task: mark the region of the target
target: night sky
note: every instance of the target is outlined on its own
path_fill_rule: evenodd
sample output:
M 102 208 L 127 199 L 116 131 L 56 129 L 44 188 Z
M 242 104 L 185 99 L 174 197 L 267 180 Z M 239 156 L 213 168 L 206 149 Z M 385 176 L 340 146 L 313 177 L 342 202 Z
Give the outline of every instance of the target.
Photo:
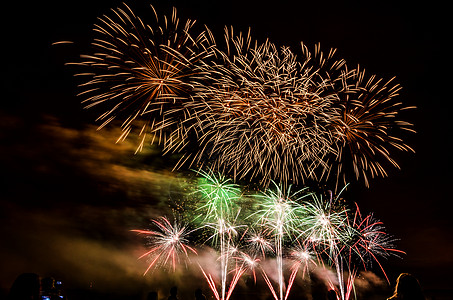
M 0 196 L 0 280 L 1 296 L 6 293 L 16 276 L 24 272 L 34 272 L 41 275 L 62 278 L 68 286 L 85 288 L 94 283 L 102 290 L 114 284 L 116 289 L 138 289 L 151 279 L 141 277 L 145 262 L 135 259 L 142 250 L 139 240 L 127 230 L 144 226 L 148 220 L 167 210 L 166 200 L 175 192 L 178 175 L 167 170 L 167 157 L 161 157 L 157 149 L 149 147 L 135 156 L 136 141 L 129 139 L 121 144 L 114 144 L 120 130 L 113 126 L 96 132 L 96 110 L 84 110 L 77 95 L 77 80 L 72 77 L 74 70 L 63 64 L 78 60 L 78 55 L 89 52 L 93 24 L 99 16 L 120 5 L 121 1 L 93 0 L 76 1 L 39 1 L 2 4 L 2 88 L 0 112 L 0 169 L 2 173 Z M 442 2 L 358 1 L 210 1 L 206 0 L 152 1 L 135 0 L 126 2 L 142 18 L 152 17 L 148 4 L 153 3 L 158 10 L 169 12 L 172 5 L 176 6 L 180 18 L 196 19 L 199 26 L 206 24 L 220 37 L 224 25 L 233 25 L 235 29 L 245 31 L 251 26 L 253 37 L 263 42 L 266 38 L 280 46 L 287 45 L 296 50 L 301 40 L 310 47 L 319 41 L 323 49 L 338 48 L 338 54 L 352 65 L 360 64 L 369 72 L 388 79 L 394 76 L 403 88 L 398 98 L 408 106 L 417 106 L 416 110 L 406 111 L 401 117 L 415 124 L 416 134 L 405 134 L 404 138 L 417 153 L 394 153 L 402 169 L 389 169 L 389 177 L 371 180 L 371 188 L 365 188 L 361 182 L 353 182 L 345 197 L 358 203 L 363 211 L 372 212 L 383 221 L 390 233 L 399 238 L 398 248 L 408 253 L 402 259 L 392 258 L 383 263 L 392 283 L 400 272 L 410 272 L 419 278 L 424 290 L 451 289 L 453 262 L 453 233 L 451 183 L 453 183 L 451 145 L 452 129 L 450 111 L 451 93 L 446 91 L 450 86 L 450 44 L 451 27 L 447 19 L 447 8 Z M 73 44 L 51 46 L 55 41 L 70 40 Z M 125 288 L 118 282 L 129 282 Z

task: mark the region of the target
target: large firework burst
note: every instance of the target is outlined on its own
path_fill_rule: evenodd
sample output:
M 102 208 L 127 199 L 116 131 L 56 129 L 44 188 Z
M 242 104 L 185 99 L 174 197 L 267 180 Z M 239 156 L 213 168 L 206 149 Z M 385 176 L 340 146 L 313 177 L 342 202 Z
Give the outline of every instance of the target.
M 128 6 L 112 10 L 112 16 L 103 16 L 95 27 L 96 37 L 92 43 L 94 50 L 92 54 L 81 56 L 83 60 L 76 64 L 84 69 L 80 74 L 87 78 L 81 85 L 86 107 L 99 106 L 104 110 L 98 119 L 103 127 L 114 120 L 121 120 L 123 132 L 118 141 L 124 140 L 133 129 L 137 129 L 140 140 L 137 151 L 143 148 L 147 135 L 151 133 L 151 143 L 157 138 L 164 146 L 164 152 L 179 152 L 184 153 L 176 168 L 183 165 L 201 167 L 206 164 L 218 171 L 232 175 L 236 179 L 256 180 L 267 187 L 272 179 L 285 186 L 310 180 L 321 181 L 331 178 L 349 180 L 350 169 L 368 185 L 369 177 L 386 176 L 386 163 L 398 167 L 390 150 L 413 151 L 396 134 L 397 129 L 412 130 L 411 124 L 397 120 L 399 112 L 407 108 L 394 99 L 401 87 L 373 76 L 367 77 L 362 69 L 349 70 L 344 59 L 337 59 L 335 49 L 324 53 L 317 44 L 312 52 L 303 43 L 299 57 L 287 47 L 278 47 L 269 41 L 261 43 L 252 40 L 250 34 L 234 33 L 233 28 L 225 30 L 225 47 L 217 43 L 211 31 L 205 30 L 196 36 L 191 33 L 195 22 L 188 20 L 182 27 L 174 9 L 171 17 L 159 17 L 154 9 L 155 21 L 150 25 L 145 24 Z
M 250 35 L 233 35 L 232 30 L 226 30 L 227 51 L 223 51 L 216 47 L 217 56 L 221 58 L 220 63 L 215 59 L 206 69 L 212 76 L 202 84 L 196 86 L 194 100 L 188 103 L 188 109 L 194 112 L 192 118 L 199 133 L 200 150 L 194 157 L 193 162 L 210 162 L 215 169 L 231 174 L 236 178 L 256 178 L 267 187 L 271 179 L 284 183 L 302 181 L 306 178 L 316 178 L 314 171 L 320 165 L 324 165 L 324 158 L 326 154 L 334 152 L 332 135 L 329 126 L 332 119 L 339 114 L 339 110 L 332 104 L 338 101 L 332 87 L 332 79 L 320 72 L 322 65 L 315 63 L 316 59 L 305 46 L 302 63 L 297 60 L 295 54 L 287 47 L 282 47 L 279 51 L 275 45 L 268 41 L 262 44 L 252 43 Z M 342 62 L 331 62 L 334 51 L 323 59 L 322 64 L 329 64 L 331 68 L 340 68 Z
M 395 134 L 402 130 L 414 132 L 412 124 L 398 119 L 399 112 L 412 108 L 404 105 L 395 99 L 401 89 L 400 85 L 393 83 L 393 78 L 387 81 L 374 76 L 366 76 L 365 71 L 358 68 L 341 82 L 343 86 L 338 105 L 342 108 L 340 117 L 334 119 L 332 130 L 336 139 L 335 146 L 338 150 L 335 161 L 328 165 L 336 165 L 334 172 L 337 178 L 342 177 L 345 184 L 347 180 L 347 175 L 350 171 L 352 166 L 356 179 L 363 178 L 365 185 L 369 186 L 369 177 L 382 176 L 387 176 L 386 163 L 398 168 L 398 163 L 391 157 L 391 150 L 396 149 L 402 151 L 415 151 Z
M 82 71 L 79 75 L 87 79 L 79 86 L 84 90 L 79 94 L 85 97 L 86 108 L 97 106 L 105 111 L 98 118 L 101 128 L 116 119 L 121 120 L 123 132 L 118 141 L 124 140 L 133 129 L 137 129 L 140 137 L 139 150 L 143 147 L 147 134 L 152 133 L 152 143 L 156 137 L 164 143 L 165 147 L 170 149 L 178 146 L 185 133 L 181 132 L 179 124 L 184 115 L 182 103 L 186 100 L 193 87 L 193 81 L 200 77 L 200 71 L 197 66 L 201 59 L 209 55 L 207 49 L 203 47 L 204 33 L 192 37 L 191 30 L 195 22 L 188 19 L 182 27 L 174 8 L 171 17 L 164 16 L 159 18 L 153 6 L 155 20 L 150 26 L 134 14 L 125 3 L 122 8 L 113 9 L 110 17 L 106 15 L 100 18 L 94 29 L 96 36 L 92 42 L 93 54 L 81 55 L 82 61 L 75 64 L 82 67 Z

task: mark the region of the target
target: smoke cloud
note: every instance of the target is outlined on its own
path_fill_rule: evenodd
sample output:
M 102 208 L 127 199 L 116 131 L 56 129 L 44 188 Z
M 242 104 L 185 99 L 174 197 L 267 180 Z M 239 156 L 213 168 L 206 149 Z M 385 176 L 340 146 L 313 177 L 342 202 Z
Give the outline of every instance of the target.
M 174 273 L 164 269 L 152 270 L 143 277 L 149 261 L 137 258 L 147 251 L 142 237 L 129 230 L 134 229 L 147 229 L 152 219 L 165 215 L 172 217 L 171 203 L 181 201 L 188 179 L 171 172 L 173 158 L 162 156 L 158 147 L 145 147 L 142 153 L 134 154 L 137 146 L 133 137 L 121 143 L 115 143 L 121 130 L 108 128 L 99 133 L 93 125 L 77 128 L 63 125 L 57 118 L 45 117 L 35 127 L 30 127 L 22 120 L 9 117 L 1 124 L 0 137 L 9 143 L 0 159 L 6 173 L 10 175 L 5 183 L 4 196 L 0 201 L 3 209 L 0 213 L 3 225 L 0 230 L 3 241 L 0 250 L 0 262 L 3 271 L 0 275 L 0 287 L 6 291 L 18 275 L 24 272 L 36 272 L 42 277 L 51 276 L 63 281 L 67 289 L 108 293 L 117 298 L 123 295 L 136 295 L 137 299 L 144 299 L 149 291 L 157 291 L 160 298 L 167 298 L 170 286 L 178 286 L 180 299 L 192 299 L 195 288 L 202 288 L 206 295 L 212 294 L 203 276 L 202 269 L 216 280 L 220 278 L 218 256 L 209 246 L 200 249 L 197 257 L 191 257 L 188 266 L 180 265 Z M 311 300 L 323 295 L 331 283 L 336 285 L 338 280 L 333 272 L 325 268 L 312 266 L 311 276 L 299 272 L 290 297 Z M 267 299 L 271 294 L 258 269 L 255 278 L 250 272 L 245 274 L 234 292 L 244 299 Z M 369 295 L 369 291 L 382 287 L 383 280 L 369 271 L 358 275 L 356 283 L 358 295 Z M 261 267 L 276 286 L 277 276 L 274 259 L 263 261 Z M 24 144 L 21 139 L 28 139 Z

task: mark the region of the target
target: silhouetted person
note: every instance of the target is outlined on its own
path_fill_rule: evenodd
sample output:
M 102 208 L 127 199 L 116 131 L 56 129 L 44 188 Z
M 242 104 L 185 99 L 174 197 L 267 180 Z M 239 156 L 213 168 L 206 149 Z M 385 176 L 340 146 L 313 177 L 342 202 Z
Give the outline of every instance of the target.
M 204 294 L 203 294 L 201 289 L 199 288 L 195 290 L 195 299 L 198 300 L 206 300 L 206 298 Z
M 40 283 L 39 276 L 34 273 L 23 273 L 17 277 L 12 286 L 8 295 L 8 299 L 13 300 L 39 300 L 40 296 Z
M 178 287 L 174 286 L 170 289 L 170 297 L 169 295 L 168 300 L 178 300 L 177 295 L 177 288 Z
M 147 296 L 147 300 L 158 300 L 158 293 L 154 291 L 150 292 L 149 292 Z
M 415 277 L 410 274 L 406 273 L 401 273 L 397 279 L 395 290 L 393 295 L 387 300 L 425 300 L 421 287 L 418 281 Z
M 329 300 L 337 300 L 337 295 L 335 291 L 335 290 L 332 289 L 328 291 L 326 295 L 326 299 Z

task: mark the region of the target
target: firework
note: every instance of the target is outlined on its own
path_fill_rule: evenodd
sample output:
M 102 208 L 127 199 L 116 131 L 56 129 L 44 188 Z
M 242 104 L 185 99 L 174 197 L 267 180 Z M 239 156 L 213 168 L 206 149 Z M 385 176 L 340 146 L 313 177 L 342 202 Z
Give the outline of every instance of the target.
M 262 260 L 255 255 L 250 255 L 245 252 L 241 251 L 237 251 L 237 253 L 234 257 L 239 263 L 237 267 L 236 267 L 238 270 L 251 271 L 252 274 L 254 279 L 254 282 L 256 282 L 256 270 L 258 267 L 261 261 Z
M 256 232 L 252 227 L 247 234 L 245 241 L 248 246 L 248 252 L 255 256 L 260 255 L 264 259 L 268 253 L 275 254 L 271 237 L 271 232 L 266 229 L 260 228 L 260 231 Z
M 309 269 L 310 265 L 317 266 L 317 256 L 315 252 L 309 248 L 309 246 L 298 243 L 297 242 L 296 246 L 291 249 L 289 258 L 293 263 L 291 267 L 292 274 L 291 277 L 295 277 L 301 267 L 303 271 L 303 276 L 309 273 Z
M 282 188 L 275 184 L 275 190 L 268 190 L 261 194 L 256 196 L 259 201 L 259 209 L 252 216 L 259 217 L 258 225 L 264 227 L 273 235 L 274 239 L 278 276 L 278 285 L 279 289 L 277 298 L 275 291 L 273 293 L 275 298 L 282 300 L 284 299 L 284 286 L 285 284 L 283 276 L 283 243 L 285 238 L 293 238 L 295 232 L 298 232 L 298 228 L 300 224 L 300 218 L 305 209 L 299 203 L 306 195 L 302 193 L 304 189 L 291 194 L 291 185 L 285 193 Z M 264 273 L 266 281 L 272 292 L 273 289 Z
M 162 217 L 157 220 L 151 220 L 157 229 L 156 231 L 144 230 L 133 230 L 131 231 L 146 235 L 148 240 L 148 243 L 151 249 L 138 258 L 149 257 L 150 261 L 151 261 L 148 267 L 144 273 L 144 275 L 154 266 L 165 266 L 170 263 L 174 272 L 176 265 L 182 261 L 189 258 L 190 253 L 198 254 L 195 249 L 188 245 L 188 236 L 190 232 L 185 225 L 178 224 L 177 222 L 171 223 L 166 217 Z
M 250 271 L 256 283 L 256 274 L 255 270 L 259 267 L 260 259 L 251 256 L 244 252 L 240 251 L 237 248 L 233 247 L 229 251 L 233 260 L 235 260 L 235 264 L 230 273 L 232 276 L 227 290 L 225 295 L 220 295 L 217 290 L 215 282 L 210 274 L 208 274 L 201 268 L 204 275 L 207 280 L 210 287 L 213 292 L 214 296 L 217 300 L 226 299 L 224 300 L 229 300 L 237 284 L 242 276 L 245 272 Z
M 305 208 L 305 218 L 304 229 L 301 234 L 306 244 L 312 246 L 318 260 L 322 263 L 326 262 L 334 268 L 338 281 L 338 298 L 343 299 L 349 299 L 354 288 L 354 280 L 361 264 L 365 269 L 374 262 L 378 264 L 385 277 L 388 278 L 378 259 L 405 252 L 396 249 L 393 243 L 395 239 L 386 233 L 382 223 L 374 218 L 372 214 L 363 217 L 357 205 L 354 213 L 338 200 L 341 193 L 334 198 L 332 194 L 327 198 L 313 194 L 311 201 L 304 202 Z M 327 254 L 327 260 L 322 259 L 323 254 Z M 347 281 L 343 279 L 347 272 Z
M 200 205 L 198 209 L 202 214 L 197 217 L 205 223 L 204 227 L 214 230 L 214 234 L 207 239 L 212 240 L 214 244 L 218 246 L 220 251 L 221 277 L 221 293 L 217 292 L 217 289 L 213 290 L 214 294 L 219 299 L 224 300 L 228 300 L 237 282 L 244 271 L 241 269 L 236 272 L 227 291 L 227 278 L 230 259 L 235 251 L 234 242 L 234 237 L 237 236 L 237 230 L 238 226 L 235 224 L 240 212 L 239 208 L 234 214 L 237 203 L 241 196 L 241 191 L 239 186 L 219 173 L 214 173 L 211 169 L 207 172 L 201 170 L 197 172 L 200 177 L 195 193 L 200 195 Z M 211 289 L 216 288 L 213 284 L 212 277 L 203 270 L 205 277 L 210 285 Z
M 304 202 L 305 211 L 304 220 L 300 237 L 302 237 L 305 243 L 310 244 L 318 255 L 327 254 L 328 262 L 332 264 L 336 271 L 339 283 L 341 296 L 344 298 L 344 288 L 342 284 L 343 280 L 343 268 L 342 257 L 340 256 L 339 243 L 342 241 L 347 218 L 347 209 L 338 203 L 338 196 L 334 198 L 332 193 L 329 193 L 329 197 L 325 197 L 311 193 L 311 201 Z
M 287 299 L 292 286 L 301 267 L 303 271 L 303 277 L 305 277 L 305 274 L 308 274 L 310 265 L 317 266 L 316 260 L 316 256 L 314 252 L 309 249 L 306 245 L 301 245 L 298 241 L 298 244 L 291 250 L 289 258 L 292 263 L 291 269 L 291 273 L 288 282 L 288 286 L 286 294 L 284 299 Z
M 357 179 L 361 177 L 368 186 L 369 177 L 386 176 L 384 162 L 399 167 L 391 155 L 391 148 L 407 151 L 414 151 L 393 133 L 397 129 L 413 131 L 411 124 L 397 119 L 398 113 L 407 108 L 394 100 L 400 87 L 372 76 L 368 78 L 360 68 L 349 70 L 344 60 L 336 58 L 334 49 L 324 53 L 318 44 L 311 52 L 303 43 L 299 57 L 287 47 L 277 48 L 270 40 L 260 44 L 252 40 L 250 34 L 234 34 L 233 28 L 225 30 L 225 49 L 221 48 L 210 31 L 206 30 L 197 35 L 192 35 L 194 21 L 189 20 L 181 27 L 174 8 L 171 17 L 158 17 L 153 7 L 155 22 L 151 25 L 146 24 L 127 6 L 112 11 L 112 16 L 103 16 L 95 27 L 96 37 L 92 44 L 95 50 L 92 55 L 81 55 L 82 61 L 76 64 L 85 70 L 77 75 L 87 78 L 81 85 L 86 107 L 98 106 L 105 110 L 98 118 L 101 128 L 114 120 L 121 120 L 123 132 L 117 141 L 123 141 L 132 130 L 137 129 L 140 141 L 137 151 L 142 149 L 147 136 L 151 135 L 151 144 L 157 138 L 163 145 L 163 153 L 172 152 L 184 153 L 175 168 L 207 165 L 218 171 L 230 174 L 236 179 L 258 180 L 266 188 L 273 179 L 285 186 L 291 183 L 336 179 L 337 185 L 341 177 L 346 182 L 350 164 Z
M 273 179 L 285 186 L 310 180 L 320 181 L 335 178 L 337 187 L 340 179 L 349 180 L 350 167 L 357 179 L 362 178 L 368 187 L 370 177 L 386 176 L 386 164 L 399 167 L 391 155 L 391 150 L 414 151 L 395 134 L 399 129 L 413 131 L 412 124 L 398 120 L 398 114 L 407 107 L 394 100 L 400 89 L 399 85 L 384 81 L 374 76 L 367 77 L 360 68 L 350 70 L 343 59 L 337 59 L 335 48 L 323 53 L 318 43 L 312 52 L 303 43 L 298 57 L 289 47 L 278 48 L 270 41 L 259 43 L 251 39 L 250 32 L 235 34 L 233 28 L 225 30 L 225 47 L 217 43 L 213 34 L 207 29 L 196 35 L 192 34 L 195 21 L 188 20 L 182 27 L 175 10 L 170 17 L 159 17 L 151 5 L 156 20 L 150 25 L 146 24 L 126 6 L 112 10 L 111 16 L 103 16 L 95 27 L 96 38 L 92 41 L 93 53 L 81 56 L 82 61 L 76 64 L 84 70 L 79 75 L 87 79 L 80 85 L 86 107 L 102 107 L 103 113 L 99 116 L 100 128 L 115 120 L 121 120 L 123 132 L 117 141 L 123 141 L 133 129 L 137 131 L 140 139 L 137 151 L 142 149 L 148 135 L 153 143 L 156 139 L 163 144 L 163 153 L 176 152 L 183 154 L 175 168 L 207 165 L 236 179 L 258 180 L 266 188 Z
M 318 249 L 317 252 L 325 252 L 324 247 L 328 251 L 334 250 L 337 244 L 342 240 L 347 218 L 347 209 L 336 202 L 337 198 L 333 199 L 332 193 L 329 198 L 311 192 L 311 201 L 304 201 L 304 207 L 305 211 L 301 228 L 302 228 L 300 235 L 305 242 L 311 244 L 314 249 Z M 336 255 L 330 251 L 329 255 L 331 257 Z
M 330 288 L 337 290 L 338 299 L 349 299 L 354 290 L 354 280 L 361 266 L 366 270 L 375 262 L 385 275 L 380 259 L 403 252 L 395 249 L 393 237 L 385 233 L 382 223 L 374 218 L 372 214 L 363 217 L 358 207 L 353 210 L 347 207 L 340 195 L 342 191 L 335 197 L 333 193 L 321 194 L 310 193 L 305 189 L 292 191 L 292 186 L 286 188 L 274 183 L 273 189 L 267 189 L 259 193 L 243 194 L 241 186 L 232 182 L 229 178 L 211 170 L 198 172 L 196 191 L 191 193 L 191 197 L 196 196 L 198 216 L 193 219 L 197 232 L 202 232 L 204 243 L 210 242 L 218 252 L 219 276 L 211 274 L 199 262 L 199 266 L 216 300 L 229 300 L 242 275 L 249 271 L 256 282 L 256 273 L 261 274 L 275 300 L 287 300 L 299 272 L 309 274 L 313 266 L 334 269 L 337 283 L 329 279 Z M 152 267 L 171 265 L 175 270 L 175 265 L 187 260 L 189 253 L 196 253 L 195 249 L 187 245 L 189 232 L 186 227 L 175 222 L 173 226 L 165 217 L 152 222 L 158 227 L 155 231 L 135 230 L 135 232 L 148 235 L 151 249 L 141 257 L 149 256 L 151 261 L 145 275 Z M 261 263 L 270 258 L 275 258 L 276 284 L 272 282 L 267 270 Z M 246 198 L 251 207 L 239 205 L 242 198 Z M 284 278 L 284 266 L 290 266 L 288 279 Z
M 212 168 L 231 175 L 235 178 L 259 179 L 265 187 L 273 180 L 283 183 L 303 181 L 307 178 L 316 178 L 315 170 L 324 163 L 324 156 L 335 151 L 329 124 L 340 111 L 332 104 L 339 101 L 331 86 L 332 78 L 323 77 L 311 53 L 305 48 L 302 62 L 297 61 L 295 54 L 287 47 L 282 47 L 279 51 L 275 45 L 268 41 L 262 44 L 252 43 L 250 35 L 234 35 L 232 30 L 226 30 L 226 52 L 216 47 L 217 56 L 221 58 L 206 66 L 207 73 L 211 74 L 208 80 L 195 87 L 194 101 L 187 103 L 188 110 L 193 111 L 192 118 L 199 135 L 199 151 L 193 157 L 192 163 L 210 163 Z M 332 63 L 337 69 L 343 63 Z M 327 60 L 333 60 L 333 54 L 327 56 Z
M 335 192 L 343 179 L 346 184 L 351 172 L 368 186 L 370 177 L 386 176 L 387 164 L 399 168 L 392 156 L 392 150 L 413 151 L 397 134 L 399 130 L 413 131 L 412 124 L 398 120 L 400 112 L 409 108 L 395 100 L 401 86 L 366 74 L 361 68 L 350 70 L 344 60 L 336 58 L 334 49 L 324 53 L 318 44 L 312 53 L 303 43 L 299 56 L 288 47 L 279 48 L 269 41 L 261 43 L 252 40 L 250 34 L 234 33 L 233 28 L 225 30 L 225 48 L 221 48 L 209 30 L 193 35 L 194 21 L 179 22 L 175 8 L 170 16 L 159 17 L 153 7 L 155 20 L 150 26 L 135 14 L 125 5 L 98 19 L 92 54 L 81 56 L 82 61 L 74 64 L 85 70 L 77 75 L 86 79 L 79 85 L 87 108 L 97 107 L 103 111 L 98 118 L 101 127 L 120 119 L 123 132 L 117 141 L 123 141 L 133 131 L 137 131 L 140 139 L 137 151 L 142 149 L 147 138 L 163 144 L 163 153 L 178 152 L 183 154 L 175 168 L 196 166 L 200 176 L 195 194 L 198 200 L 194 224 L 209 233 L 204 242 L 210 242 L 219 252 L 221 288 L 219 292 L 213 276 L 200 267 L 217 300 L 228 300 L 244 272 L 259 270 L 276 300 L 286 300 L 299 270 L 308 273 L 310 265 L 327 263 L 335 269 L 339 283 L 339 295 L 343 300 L 350 297 L 359 262 L 366 269 L 368 264 L 377 263 L 387 277 L 378 259 L 402 252 L 393 247 L 394 238 L 385 233 L 383 225 L 371 215 L 362 217 L 358 207 L 352 216 L 350 210 L 331 195 L 327 198 L 302 190 L 292 193 L 291 184 L 335 179 Z M 163 217 L 152 221 L 157 230 L 132 230 L 148 237 L 150 249 L 139 258 L 149 257 L 150 263 L 145 273 L 157 266 L 176 268 L 177 264 L 187 260 L 196 250 L 187 244 L 190 232 L 186 226 Z M 243 193 L 235 180 L 258 181 L 265 191 L 249 198 L 257 202 L 254 212 L 246 218 L 240 218 Z M 275 290 L 269 277 L 258 264 L 269 256 L 276 256 L 278 291 Z M 283 270 L 285 258 L 292 262 L 291 273 L 286 287 Z M 256 220 L 241 234 L 239 229 L 247 226 L 237 220 Z M 342 276 L 348 271 L 346 286 Z M 201 170 L 207 166 L 211 168 L 206 172 Z M 275 189 L 267 189 L 272 182 Z M 221 174 L 231 175 L 232 180 Z
M 350 171 L 344 166 L 352 163 L 352 169 L 357 180 L 362 177 L 367 187 L 369 183 L 369 177 L 386 176 L 385 162 L 399 169 L 398 163 L 391 156 L 391 150 L 410 151 L 415 151 L 395 134 L 402 130 L 414 132 L 412 123 L 398 120 L 399 113 L 404 110 L 414 108 L 405 106 L 394 99 L 402 88 L 398 84 L 393 84 L 393 78 L 387 82 L 374 76 L 367 77 L 364 70 L 357 68 L 354 72 L 342 81 L 342 91 L 340 95 L 341 116 L 333 121 L 333 134 L 336 138 L 335 146 L 338 150 L 335 160 L 331 165 L 336 165 L 336 176 L 343 178 L 344 184 L 348 180 L 346 174 Z
M 83 91 L 79 94 L 86 98 L 84 102 L 87 108 L 95 106 L 105 111 L 97 119 L 102 122 L 99 128 L 103 127 L 114 120 L 122 120 L 122 133 L 118 141 L 124 140 L 132 130 L 138 130 L 140 141 L 137 151 L 141 150 L 148 133 L 153 135 L 151 143 L 157 138 L 164 143 L 166 151 L 183 143 L 184 136 L 179 125 L 184 113 L 182 103 L 187 100 L 189 94 L 193 87 L 191 82 L 201 75 L 197 65 L 200 60 L 209 55 L 207 49 L 203 48 L 204 34 L 192 36 L 191 31 L 195 21 L 188 20 L 182 27 L 174 8 L 171 17 L 164 16 L 160 18 L 151 5 L 156 20 L 150 25 L 134 14 L 125 3 L 122 8 L 113 9 L 110 16 L 104 15 L 95 26 L 94 31 L 96 35 L 92 43 L 94 50 L 92 54 L 81 56 L 82 61 L 75 64 L 85 70 L 76 75 L 86 78 L 80 86 Z
M 352 219 L 348 219 L 348 226 L 344 241 L 344 244 L 341 250 L 346 253 L 345 255 L 349 261 L 349 265 L 355 265 L 353 261 L 354 258 L 358 259 L 366 271 L 368 265 L 372 265 L 373 262 L 377 263 L 387 280 L 389 281 L 384 269 L 379 261 L 379 258 L 387 258 L 392 255 L 404 254 L 404 252 L 395 248 L 395 238 L 387 233 L 382 222 L 374 218 L 373 214 L 362 216 L 359 208 L 356 203 L 356 210 Z
M 215 173 L 213 170 L 206 171 L 200 170 L 196 172 L 199 176 L 195 193 L 199 195 L 201 204 L 198 210 L 201 211 L 204 221 L 211 220 L 225 219 L 231 216 L 233 209 L 241 196 L 241 190 L 238 184 L 235 183 L 230 179 L 219 173 Z

